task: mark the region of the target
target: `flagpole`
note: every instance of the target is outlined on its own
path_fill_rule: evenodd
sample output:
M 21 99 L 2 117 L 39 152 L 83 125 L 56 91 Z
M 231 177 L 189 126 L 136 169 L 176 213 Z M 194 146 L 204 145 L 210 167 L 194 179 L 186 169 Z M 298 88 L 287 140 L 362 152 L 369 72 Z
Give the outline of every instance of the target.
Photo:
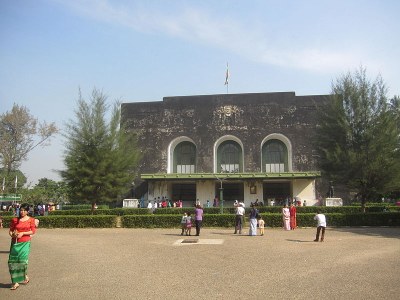
M 15 192 L 14 203 L 16 203 L 17 189 L 17 183 L 18 181 L 17 176 L 16 174 L 15 183 Z
M 227 61 L 226 71 L 225 82 L 225 83 L 227 91 L 227 94 L 229 94 L 229 74 L 230 76 L 229 71 L 229 66 Z

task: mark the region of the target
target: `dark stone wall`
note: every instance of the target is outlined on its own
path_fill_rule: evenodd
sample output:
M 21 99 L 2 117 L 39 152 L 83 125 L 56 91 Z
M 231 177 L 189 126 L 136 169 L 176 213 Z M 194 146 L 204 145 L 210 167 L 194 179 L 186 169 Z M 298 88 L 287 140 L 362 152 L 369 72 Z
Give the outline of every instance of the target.
M 167 149 L 171 141 L 180 136 L 186 136 L 192 139 L 197 147 L 197 172 L 213 172 L 213 145 L 221 137 L 225 135 L 233 135 L 242 141 L 244 148 L 244 172 L 260 172 L 260 164 L 261 156 L 260 149 L 262 140 L 270 134 L 275 133 L 284 135 L 291 141 L 293 153 L 293 171 L 313 171 L 317 170 L 315 158 L 313 154 L 312 141 L 316 124 L 316 112 L 317 106 L 324 106 L 329 100 L 329 96 L 325 95 L 317 96 L 296 96 L 294 92 L 273 93 L 230 94 L 166 97 L 162 101 L 148 102 L 123 103 L 121 107 L 122 113 L 122 122 L 126 122 L 129 129 L 137 132 L 139 136 L 139 146 L 144 155 L 139 167 L 139 173 L 163 173 L 167 171 Z

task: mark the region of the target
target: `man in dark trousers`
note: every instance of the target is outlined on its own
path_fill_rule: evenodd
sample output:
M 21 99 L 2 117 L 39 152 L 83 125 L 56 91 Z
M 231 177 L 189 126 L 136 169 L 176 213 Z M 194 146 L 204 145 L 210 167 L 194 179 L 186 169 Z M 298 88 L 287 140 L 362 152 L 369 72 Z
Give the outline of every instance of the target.
M 320 234 L 321 232 L 321 240 L 319 241 L 323 242 L 324 241 L 324 237 L 326 225 L 326 219 L 325 215 L 318 211 L 317 215 L 314 218 L 314 220 L 317 220 L 317 230 L 316 237 L 314 241 L 318 243 Z

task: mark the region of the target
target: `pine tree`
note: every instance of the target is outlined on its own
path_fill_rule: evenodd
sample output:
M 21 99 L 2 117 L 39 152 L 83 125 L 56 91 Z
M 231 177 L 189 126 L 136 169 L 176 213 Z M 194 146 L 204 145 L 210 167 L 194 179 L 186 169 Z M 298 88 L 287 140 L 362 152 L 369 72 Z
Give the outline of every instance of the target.
M 320 112 L 317 132 L 316 145 L 319 152 L 321 168 L 325 177 L 329 180 L 346 185 L 356 196 L 361 202 L 364 209 L 367 200 L 371 201 L 375 200 L 395 187 L 394 179 L 400 177 L 399 142 L 399 127 L 388 104 L 387 90 L 380 76 L 373 83 L 366 77 L 366 69 L 362 67 L 353 74 L 349 73 L 339 78 L 332 86 L 332 102 Z
M 135 168 L 139 158 L 139 153 L 136 148 L 136 138 L 134 134 L 125 132 L 124 126 L 120 127 L 120 106 L 117 102 L 112 109 L 110 122 L 106 123 L 106 116 L 110 107 L 106 104 L 107 96 L 95 89 L 92 93 L 90 102 L 86 102 L 80 95 L 76 112 L 76 119 L 68 124 L 65 136 L 67 141 L 64 161 L 67 169 L 60 172 L 69 187 L 71 201 L 80 202 L 90 202 L 94 208 L 95 203 L 101 203 L 115 201 L 120 195 L 125 194 L 130 187 L 135 175 Z

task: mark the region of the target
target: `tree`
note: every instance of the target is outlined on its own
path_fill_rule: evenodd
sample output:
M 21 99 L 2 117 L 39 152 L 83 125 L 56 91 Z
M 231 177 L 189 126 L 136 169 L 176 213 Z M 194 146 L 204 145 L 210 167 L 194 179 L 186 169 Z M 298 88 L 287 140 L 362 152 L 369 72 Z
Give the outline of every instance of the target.
M 59 172 L 69 188 L 71 201 L 87 202 L 91 203 L 93 208 L 96 203 L 110 202 L 117 199 L 120 194 L 125 193 L 130 186 L 135 174 L 135 168 L 139 158 L 139 153 L 136 147 L 136 136 L 126 131 L 123 125 L 120 126 L 120 103 L 115 103 L 111 113 L 111 119 L 107 125 L 106 117 L 109 107 L 106 103 L 107 97 L 94 88 L 89 102 L 85 101 L 80 93 L 78 103 L 78 108 L 75 113 L 77 120 L 68 122 L 65 136 L 67 141 L 64 162 L 67 169 Z
M 346 185 L 350 190 L 355 192 L 357 198 L 361 200 L 363 210 L 367 200 L 374 200 L 391 190 L 399 186 L 400 178 L 400 140 L 398 122 L 394 116 L 394 111 L 389 104 L 386 87 L 380 75 L 373 83 L 366 77 L 366 69 L 362 67 L 353 74 L 349 73 L 338 78 L 332 85 L 332 101 L 324 109 L 319 111 L 319 119 L 316 138 L 316 145 L 320 158 L 320 166 L 324 177 L 335 182 Z
M 58 203 L 62 203 L 68 200 L 67 197 L 67 192 L 65 184 L 62 181 L 58 182 L 45 178 L 41 178 L 36 185 L 32 188 L 26 188 L 21 190 L 21 192 L 24 202 L 32 203 L 36 205 L 39 204 L 48 204 L 49 202 Z
M 390 111 L 392 115 L 392 116 L 396 121 L 398 125 L 398 126 L 400 130 L 400 97 L 398 96 L 394 96 L 390 101 Z
M 7 175 L 6 169 L 2 169 L 1 171 L 0 169 L 1 191 L 3 193 L 16 193 L 20 194 L 22 192 L 23 188 L 23 187 L 26 183 L 27 179 L 23 173 L 19 170 L 14 170 L 10 171 Z
M 58 130 L 54 123 L 47 124 L 46 122 L 39 123 L 37 119 L 31 115 L 26 107 L 14 104 L 12 110 L 1 115 L 0 118 L 0 160 L 8 178 L 12 170 L 17 170 L 22 162 L 27 159 L 29 152 L 39 145 L 44 146 L 48 146 L 51 137 L 58 132 Z

